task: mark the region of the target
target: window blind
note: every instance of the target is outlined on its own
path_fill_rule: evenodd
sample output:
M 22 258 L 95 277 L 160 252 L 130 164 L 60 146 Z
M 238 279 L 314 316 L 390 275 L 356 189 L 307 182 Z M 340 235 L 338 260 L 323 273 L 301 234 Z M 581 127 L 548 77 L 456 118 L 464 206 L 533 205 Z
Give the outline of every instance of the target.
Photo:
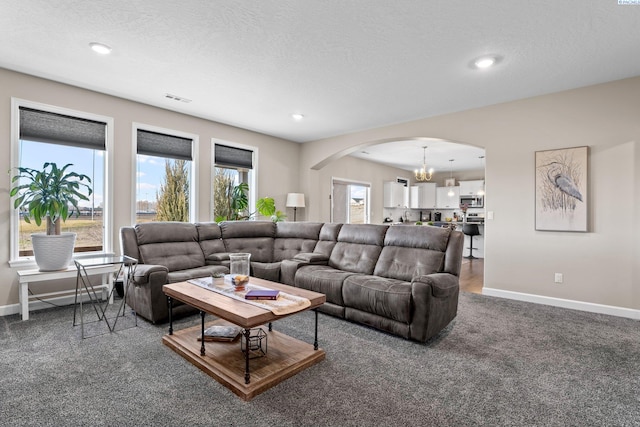
M 214 151 L 215 149 L 214 161 L 216 166 L 224 167 L 252 169 L 253 151 L 245 149 L 237 148 L 219 144 L 215 144 Z
M 105 150 L 106 144 L 106 123 L 45 111 L 38 110 L 20 106 L 20 139 L 44 143 L 48 143 L 100 150 Z
M 192 160 L 192 139 L 159 133 L 141 129 L 137 129 L 137 153 L 145 155 L 184 160 Z

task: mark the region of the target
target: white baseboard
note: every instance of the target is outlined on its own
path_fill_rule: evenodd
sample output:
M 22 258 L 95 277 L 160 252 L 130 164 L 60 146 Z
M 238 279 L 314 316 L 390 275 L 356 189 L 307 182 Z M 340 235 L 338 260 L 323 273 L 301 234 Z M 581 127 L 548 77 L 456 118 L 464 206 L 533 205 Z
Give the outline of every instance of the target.
M 35 299 L 31 299 L 29 303 L 29 312 L 54 307 L 54 305 L 59 306 L 73 305 L 75 296 L 74 290 L 70 290 L 71 294 L 66 296 L 50 298 L 43 298 L 43 301 Z M 20 303 L 0 306 L 0 316 L 6 316 L 20 313 Z M 88 302 L 89 300 L 88 296 L 84 293 L 83 298 L 83 302 Z M 50 305 L 46 302 L 52 303 Z M 33 298 L 33 296 L 29 296 Z
M 640 320 L 640 310 L 598 304 L 586 302 L 530 294 L 503 290 L 491 288 L 483 288 L 482 294 L 485 295 L 534 303 L 590 312 Z

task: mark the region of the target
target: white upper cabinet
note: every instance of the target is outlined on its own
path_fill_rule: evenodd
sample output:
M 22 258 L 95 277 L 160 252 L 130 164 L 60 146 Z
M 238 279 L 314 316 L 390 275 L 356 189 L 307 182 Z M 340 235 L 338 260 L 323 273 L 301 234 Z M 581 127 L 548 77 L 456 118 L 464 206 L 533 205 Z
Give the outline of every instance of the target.
M 401 183 L 390 181 L 386 181 L 388 182 L 384 182 L 383 193 L 383 200 L 385 208 L 404 208 L 408 207 L 409 203 L 409 189 Z
M 410 207 L 414 209 L 431 209 L 436 208 L 436 183 L 419 183 L 411 186 L 411 202 Z
M 460 201 L 460 189 L 459 185 L 454 187 L 437 187 L 436 192 L 436 207 L 439 209 L 459 209 Z M 451 197 L 449 194 L 450 189 L 453 191 L 453 195 Z
M 481 191 L 484 192 L 484 180 L 473 180 L 469 181 L 459 181 L 460 187 L 460 196 L 475 195 L 479 195 Z

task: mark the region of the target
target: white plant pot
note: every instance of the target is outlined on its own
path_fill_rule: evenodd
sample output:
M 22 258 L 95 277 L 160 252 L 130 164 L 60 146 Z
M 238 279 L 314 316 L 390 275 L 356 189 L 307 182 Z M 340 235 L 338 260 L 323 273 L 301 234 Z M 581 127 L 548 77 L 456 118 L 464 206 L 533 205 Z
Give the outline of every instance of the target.
M 67 268 L 71 262 L 76 238 L 76 233 L 68 232 L 64 232 L 59 235 L 46 235 L 46 233 L 32 233 L 31 237 L 35 259 L 40 271 L 50 271 L 63 270 Z

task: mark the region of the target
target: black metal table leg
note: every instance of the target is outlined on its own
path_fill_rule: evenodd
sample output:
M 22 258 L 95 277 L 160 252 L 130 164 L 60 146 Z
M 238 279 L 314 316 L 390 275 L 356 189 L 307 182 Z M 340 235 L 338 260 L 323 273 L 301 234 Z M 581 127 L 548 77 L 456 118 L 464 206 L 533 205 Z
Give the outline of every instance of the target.
M 200 352 L 201 356 L 205 356 L 205 339 L 204 335 L 205 327 L 205 313 L 204 311 L 200 311 L 201 319 L 201 348 Z
M 172 313 L 173 301 L 171 297 L 169 295 L 167 298 L 168 302 L 169 314 L 169 335 L 173 335 L 173 330 Z
M 269 322 L 268 325 L 268 330 L 271 331 L 272 331 L 272 322 Z
M 249 384 L 250 382 L 249 360 L 250 348 L 250 329 L 243 329 L 243 332 L 245 340 L 245 384 Z
M 76 315 L 78 299 L 79 284 L 80 278 L 80 272 L 78 269 L 78 272 L 76 276 L 76 285 L 74 303 L 74 309 L 73 326 L 76 326 Z
M 318 314 L 317 310 L 313 310 L 315 314 L 315 329 L 314 346 L 314 350 L 318 350 Z

